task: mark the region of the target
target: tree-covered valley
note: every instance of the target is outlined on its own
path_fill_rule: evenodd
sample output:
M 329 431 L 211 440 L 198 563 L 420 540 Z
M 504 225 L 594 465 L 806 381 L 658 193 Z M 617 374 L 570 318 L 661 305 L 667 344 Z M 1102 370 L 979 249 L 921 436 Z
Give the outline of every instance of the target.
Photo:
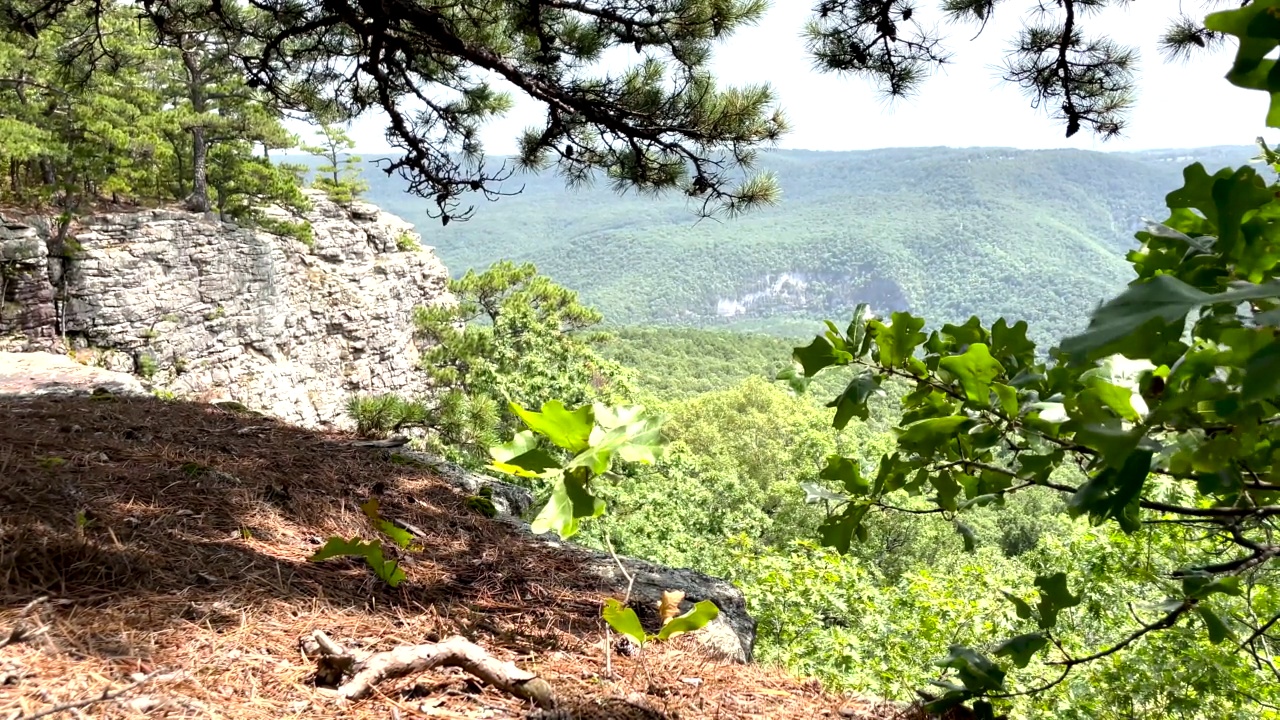
M 1265 143 L 1140 152 L 936 147 L 834 153 L 776 149 L 789 126 L 768 85 L 719 86 L 706 66 L 713 46 L 767 11 L 756 0 L 392 0 L 0 1 L 0 169 L 2 320 L 52 307 L 46 348 L 76 356 L 57 314 L 74 301 L 64 289 L 86 258 L 77 231 L 143 213 L 169 235 L 177 222 L 251 238 L 268 300 L 251 309 L 264 323 L 293 325 L 271 302 L 278 258 L 304 283 L 324 286 L 322 269 L 349 259 L 314 242 L 317 225 L 340 226 L 372 283 L 393 254 L 436 268 L 439 297 L 400 313 L 414 382 L 388 387 L 350 371 L 368 346 L 357 339 L 337 350 L 332 384 L 358 388 L 321 432 L 290 430 L 237 401 L 207 402 L 153 382 L 148 406 L 95 390 L 74 417 L 43 417 L 37 441 L 9 441 L 1 454 L 0 575 L 27 583 L 3 597 L 9 644 L 82 680 L 98 671 L 75 669 L 110 627 L 151 649 L 98 653 L 119 689 L 66 704 L 6 664 L 0 694 L 22 720 L 108 703 L 152 680 L 157 656 L 187 668 L 166 680 L 231 707 L 230 717 L 328 716 L 354 708 L 357 717 L 428 715 L 459 696 L 506 702 L 465 717 L 562 717 L 532 666 L 597 707 L 640 697 L 652 718 L 678 695 L 681 717 L 720 717 L 725 698 L 699 696 L 704 680 L 650 659 L 686 654 L 680 635 L 709 636 L 721 611 L 709 598 L 672 593 L 643 609 L 631 595 L 537 584 L 575 565 L 509 528 L 598 550 L 626 576 L 623 555 L 729 580 L 756 624 L 757 697 L 873 697 L 895 703 L 889 718 L 1233 719 L 1280 718 L 1280 155 Z M 1064 0 L 1029 12 L 1003 74 L 1070 136 L 1121 134 L 1136 94 L 1133 51 L 1080 28 L 1093 3 Z M 901 97 L 946 60 L 912 4 L 899 0 L 821 0 L 805 28 L 806 50 L 821 70 L 858 75 Z M 1238 43 L 1228 82 L 1280 102 L 1278 0 L 1255 0 L 1202 18 L 1173 18 L 1160 43 L 1172 56 Z M 514 107 L 510 91 L 526 94 L 546 110 L 506 158 L 485 157 L 480 129 Z M 193 261 L 125 243 L 89 260 L 223 273 L 217 252 Z M 170 326 L 224 322 L 221 306 L 199 316 L 141 306 L 144 348 Z M 371 112 L 385 117 L 389 156 L 357 158 L 349 126 Z M 249 328 L 231 351 L 291 364 L 295 347 L 270 347 Z M 393 681 L 444 665 L 463 669 L 462 690 Z M 146 379 L 183 375 L 185 359 L 136 355 L 133 372 Z M 992 2 L 957 0 L 940 17 L 985 28 Z M 41 294 L 16 291 L 30 240 L 39 237 Z M 415 223 L 374 243 L 369 202 Z M 42 411 L 22 398 L 0 402 L 12 438 Z M 346 649 L 322 632 L 292 633 L 300 617 L 351 624 Z M 188 567 L 137 539 L 162 538 L 172 556 L 198 549 L 220 575 Z M 238 661 L 213 690 L 197 684 L 208 655 Z M 500 493 L 523 490 L 533 501 L 521 517 L 500 518 Z M 609 49 L 636 54 L 621 71 L 600 69 Z M 47 595 L 57 623 L 26 630 Z M 197 587 L 227 595 L 203 610 L 188 599 Z M 258 697 L 333 688 L 302 703 Z M 697 672 L 735 676 L 737 668 L 708 659 Z M 446 474 L 482 479 L 474 487 L 443 484 Z M 362 303 L 334 289 L 316 303 Z M 63 458 L 56 436 L 80 443 Z M 305 215 L 323 197 L 328 216 Z M 191 426 L 160 428 L 171 414 Z M 183 632 L 209 647 L 186 649 Z M 217 515 L 234 498 L 238 517 Z
M 939 322 L 962 321 L 971 315 L 1027 320 L 1043 340 L 1079 330 L 1085 320 L 1079 310 L 1105 300 L 1131 278 L 1124 256 L 1142 219 L 1158 215 L 1188 156 L 1214 168 L 1239 165 L 1258 153 L 1251 146 L 1134 153 L 933 148 L 893 149 L 849 153 L 774 151 L 764 154 L 760 167 L 775 174 L 783 191 L 777 204 L 729 221 L 691 217 L 687 199 L 616 195 L 601 178 L 587 187 L 569 188 L 553 177 L 516 173 L 501 186 L 522 193 L 483 205 L 474 220 L 442 227 L 425 216 L 431 202 L 404 194 L 404 182 L 364 164 L 370 199 L 413 222 L 456 274 L 503 258 L 529 262 L 600 309 L 611 324 L 719 327 L 805 335 L 821 319 L 843 315 L 859 302 L 868 302 L 876 313 L 907 309 Z

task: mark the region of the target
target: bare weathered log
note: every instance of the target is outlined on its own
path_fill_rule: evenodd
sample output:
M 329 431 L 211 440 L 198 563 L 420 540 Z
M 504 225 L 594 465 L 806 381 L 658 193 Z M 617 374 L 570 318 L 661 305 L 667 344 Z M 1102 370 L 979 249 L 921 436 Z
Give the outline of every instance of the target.
M 555 703 L 551 687 L 546 681 L 508 661 L 499 661 L 482 648 L 460 636 L 454 636 L 437 643 L 399 646 L 390 650 L 373 654 L 348 666 L 350 677 L 338 686 L 337 691 L 342 698 L 357 700 L 367 697 L 378 684 L 435 668 L 451 666 L 460 668 L 486 683 L 517 697 L 531 701 L 541 708 L 553 708 Z M 350 656 L 334 656 L 326 655 L 319 659 L 320 670 L 332 670 L 332 660 L 339 658 L 349 660 Z M 322 650 L 331 643 L 320 641 Z

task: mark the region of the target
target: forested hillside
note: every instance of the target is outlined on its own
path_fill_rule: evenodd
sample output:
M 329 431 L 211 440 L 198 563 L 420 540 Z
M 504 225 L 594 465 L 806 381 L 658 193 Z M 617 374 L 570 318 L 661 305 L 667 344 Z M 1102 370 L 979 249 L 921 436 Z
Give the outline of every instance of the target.
M 763 154 L 762 167 L 776 173 L 783 191 L 779 204 L 727 222 L 696 218 L 683 197 L 616 196 L 606 182 L 570 190 L 556 176 L 516 174 L 503 187 L 524 192 L 482 206 L 474 220 L 442 226 L 424 215 L 430 203 L 403 193 L 403 181 L 369 168 L 369 199 L 414 222 L 455 274 L 504 258 L 534 262 L 540 270 L 599 307 L 611 324 L 650 323 L 808 332 L 814 319 L 845 315 L 857 302 L 868 301 L 877 312 L 909 309 L 938 322 L 962 320 L 968 316 L 1026 318 L 1041 338 L 1061 336 L 1084 321 L 1078 308 L 1091 307 L 1114 292 L 1132 277 L 1123 256 L 1142 217 L 1160 214 L 1165 194 L 1176 185 L 1186 156 L 1193 155 L 1211 169 L 1246 162 L 1257 150 L 1229 147 L 1184 151 L 1133 153 L 926 148 L 837 153 L 780 151 Z

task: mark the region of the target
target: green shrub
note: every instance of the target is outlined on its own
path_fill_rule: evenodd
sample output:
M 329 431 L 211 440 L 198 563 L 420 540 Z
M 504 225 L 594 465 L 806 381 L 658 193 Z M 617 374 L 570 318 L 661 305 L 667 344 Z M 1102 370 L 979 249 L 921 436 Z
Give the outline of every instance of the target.
M 155 375 L 159 368 L 158 362 L 154 356 L 149 353 L 142 353 L 137 356 L 136 363 L 137 373 L 144 378 L 149 379 Z
M 411 234 L 407 232 L 401 232 L 396 239 L 396 247 L 402 252 L 410 252 L 421 251 L 422 247 L 418 240 Z
M 356 431 L 359 435 L 366 436 L 389 433 L 406 426 L 421 425 L 425 423 L 427 415 L 425 407 L 419 402 L 409 401 L 393 394 L 380 394 L 378 395 L 354 396 L 347 401 L 347 413 L 356 423 Z
M 297 240 L 310 248 L 314 248 L 314 231 L 309 221 L 303 220 L 294 221 L 266 216 L 262 216 L 257 219 L 256 223 L 258 227 L 272 234 Z

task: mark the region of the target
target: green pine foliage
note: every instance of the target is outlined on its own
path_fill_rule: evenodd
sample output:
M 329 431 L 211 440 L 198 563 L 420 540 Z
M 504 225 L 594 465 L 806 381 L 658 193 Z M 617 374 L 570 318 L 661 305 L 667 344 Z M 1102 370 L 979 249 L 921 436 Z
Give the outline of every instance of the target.
M 606 337 L 593 330 L 603 319 L 598 311 L 579 302 L 577 294 L 539 274 L 533 265 L 500 261 L 482 273 L 472 271 L 449 283 L 457 305 L 420 308 L 414 316 L 419 334 L 429 346 L 421 362 L 435 385 L 534 407 L 552 398 L 573 405 L 599 400 L 608 402 L 625 400 L 631 392 L 629 381 L 618 365 L 601 357 L 595 347 Z
M 369 185 L 361 177 L 360 158 L 347 152 L 356 145 L 343 128 L 333 123 L 321 122 L 316 130 L 317 142 L 313 144 L 303 144 L 301 149 L 319 158 L 321 162 L 314 170 L 313 186 L 324 191 L 330 199 L 339 204 L 348 204 L 366 190 Z
M 159 40 L 128 3 L 105 2 L 101 14 L 77 4 L 37 35 L 6 31 L 0 34 L 0 162 L 6 173 L 0 184 L 0 199 L 18 205 L 72 214 L 93 209 L 103 201 L 130 204 L 182 201 L 192 210 L 216 212 L 222 218 L 261 223 L 269 229 L 302 238 L 307 232 L 298 220 L 265 216 L 260 209 L 271 204 L 295 213 L 306 208 L 297 166 L 269 162 L 268 153 L 296 145 L 296 139 L 283 128 L 279 111 L 265 94 L 248 86 L 232 59 L 242 43 L 217 34 L 192 19 L 170 25 L 171 35 Z

